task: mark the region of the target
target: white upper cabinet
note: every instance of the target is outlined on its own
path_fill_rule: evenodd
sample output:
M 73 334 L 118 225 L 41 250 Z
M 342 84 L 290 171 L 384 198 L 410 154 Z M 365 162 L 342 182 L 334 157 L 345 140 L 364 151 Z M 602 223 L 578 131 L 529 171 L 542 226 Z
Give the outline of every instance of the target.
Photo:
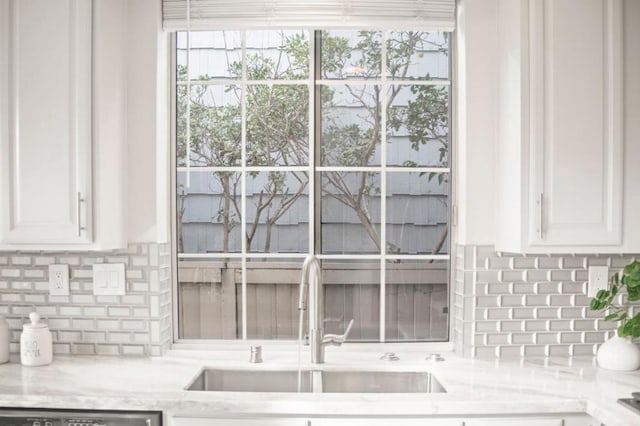
M 498 232 L 495 249 L 502 251 L 533 253 L 570 252 L 620 252 L 623 247 L 624 172 L 623 149 L 624 145 L 623 100 L 623 4 L 621 0 L 585 0 L 578 2 L 571 0 L 500 0 L 500 72 L 499 115 Z
M 104 75 L 94 70 L 95 63 L 104 60 L 102 51 L 94 53 L 94 46 L 103 42 L 93 37 L 93 2 L 84 0 L 0 0 L 0 7 L 0 104 L 0 249 L 99 249 L 123 246 L 121 228 L 112 218 L 110 232 L 104 229 L 106 216 L 97 210 L 104 197 L 123 192 L 115 185 L 105 185 L 104 168 L 108 166 L 96 155 L 108 145 L 95 122 L 102 119 L 103 110 L 111 104 L 94 85 Z M 112 134 L 110 151 L 116 150 L 124 143 Z M 118 202 L 112 204 L 113 216 L 118 216 Z M 110 161 L 114 161 L 114 154 L 102 153 Z

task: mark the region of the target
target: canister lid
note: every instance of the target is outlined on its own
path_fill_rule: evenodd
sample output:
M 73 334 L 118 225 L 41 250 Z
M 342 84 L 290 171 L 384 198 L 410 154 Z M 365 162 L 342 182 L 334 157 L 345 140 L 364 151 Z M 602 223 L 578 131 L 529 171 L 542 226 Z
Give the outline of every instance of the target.
M 30 312 L 29 316 L 31 323 L 26 323 L 23 325 L 23 329 L 44 329 L 48 328 L 48 326 L 40 321 L 40 315 L 36 312 Z

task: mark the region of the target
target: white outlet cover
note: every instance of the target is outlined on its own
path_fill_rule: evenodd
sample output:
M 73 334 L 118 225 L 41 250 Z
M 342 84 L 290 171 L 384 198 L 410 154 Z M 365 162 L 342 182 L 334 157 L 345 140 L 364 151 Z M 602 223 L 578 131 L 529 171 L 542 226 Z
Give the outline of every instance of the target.
M 588 274 L 588 297 L 595 297 L 599 290 L 607 290 L 609 286 L 608 281 L 609 283 L 609 270 L 608 266 L 590 266 Z
M 125 295 L 126 291 L 125 268 L 125 264 L 93 264 L 93 295 Z
M 69 295 L 69 266 L 66 264 L 49 264 L 49 295 Z

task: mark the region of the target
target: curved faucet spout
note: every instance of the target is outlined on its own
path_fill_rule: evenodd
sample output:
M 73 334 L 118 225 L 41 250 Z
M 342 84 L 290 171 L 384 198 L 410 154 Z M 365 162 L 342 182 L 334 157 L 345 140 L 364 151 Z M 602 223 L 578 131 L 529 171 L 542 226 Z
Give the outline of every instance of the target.
M 311 363 L 316 364 L 324 363 L 324 348 L 328 345 L 341 345 L 347 337 L 353 323 L 352 319 L 344 334 L 340 336 L 334 335 L 325 335 L 323 326 L 324 322 L 324 295 L 320 263 L 315 256 L 310 255 L 305 258 L 302 268 L 302 273 L 299 290 L 299 310 L 308 310 L 309 337 L 311 357 Z

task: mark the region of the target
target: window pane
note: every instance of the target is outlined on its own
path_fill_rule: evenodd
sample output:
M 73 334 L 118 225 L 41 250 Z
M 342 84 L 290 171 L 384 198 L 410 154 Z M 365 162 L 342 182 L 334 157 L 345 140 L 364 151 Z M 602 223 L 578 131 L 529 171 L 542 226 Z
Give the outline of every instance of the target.
M 231 262 L 227 259 L 214 257 L 206 260 L 194 259 L 178 259 L 178 333 L 180 339 L 234 339 L 242 335 L 238 333 L 237 308 L 240 304 L 237 295 L 236 288 L 241 285 L 240 275 L 241 267 L 241 262 Z
M 380 253 L 380 177 L 379 173 L 353 172 L 322 172 L 322 211 L 321 215 L 322 253 L 327 254 L 355 254 Z
M 378 341 L 382 325 L 388 341 L 440 341 L 448 339 L 448 260 L 406 260 L 413 255 L 436 254 L 449 257 L 449 172 L 432 173 L 411 167 L 448 168 L 450 163 L 449 34 L 436 32 L 333 30 L 329 31 L 277 30 L 192 32 L 188 52 L 185 33 L 176 34 L 177 187 L 178 291 L 179 339 L 243 339 L 243 328 L 248 339 L 297 339 L 298 329 L 298 292 L 302 259 L 289 256 L 308 254 L 310 247 L 319 247 L 320 254 L 343 254 L 322 261 L 325 304 L 325 333 L 343 333 L 350 319 L 356 320 L 349 341 Z M 316 176 L 315 199 L 310 199 L 309 174 Z M 190 110 L 190 140 L 187 144 L 187 103 Z M 318 58 L 309 49 L 312 35 L 318 49 Z M 386 254 L 386 271 L 381 278 L 381 255 Z M 312 62 L 320 68 L 317 80 L 309 68 Z M 381 295 L 385 301 L 385 318 L 380 318 Z M 387 166 L 404 166 L 403 170 L 382 168 L 383 158 Z M 308 151 L 316 130 L 315 152 Z M 312 154 L 319 169 L 310 169 Z M 320 96 L 311 108 L 312 94 Z M 307 313 L 303 332 L 308 333 Z M 187 77 L 192 83 L 187 94 Z
M 308 252 L 309 245 L 308 238 L 309 215 L 308 208 L 308 174 L 300 172 L 262 172 L 250 174 L 247 179 L 247 247 L 248 252 L 303 253 Z
M 247 338 L 252 339 L 297 339 L 299 319 L 298 301 L 300 274 L 302 263 L 301 259 L 272 259 L 268 261 L 261 259 L 247 259 Z M 307 316 L 305 312 L 304 334 L 308 333 Z M 238 292 L 237 299 L 241 299 L 241 285 L 236 286 Z M 239 309 L 237 314 L 241 319 L 241 313 Z M 241 329 L 241 320 L 239 330 Z
M 385 337 L 389 341 L 447 340 L 448 332 L 448 315 L 446 311 L 448 304 L 447 284 L 449 280 L 449 261 L 409 261 L 403 260 L 388 262 L 386 266 L 385 308 L 386 318 Z
M 251 80 L 284 79 L 307 79 L 309 74 L 309 53 L 308 32 L 301 30 L 267 30 L 263 31 L 247 31 L 246 36 L 246 50 L 247 78 Z
M 380 165 L 379 149 L 381 138 L 380 130 L 381 118 L 380 112 L 381 98 L 381 91 L 380 86 L 349 85 L 321 86 L 322 106 L 322 133 L 321 138 L 322 166 L 359 166 Z
M 448 87 L 444 86 L 419 85 L 391 86 L 388 91 L 390 106 L 387 111 L 387 161 L 389 165 L 398 166 L 417 166 L 448 167 L 450 142 L 449 133 L 449 96 Z
M 348 337 L 348 341 L 375 341 L 379 339 L 380 274 L 380 261 L 354 260 L 341 261 L 329 260 L 322 261 L 324 289 L 325 313 L 325 332 L 330 333 L 342 334 L 350 320 L 354 319 L 353 327 Z
M 437 32 L 401 31 L 392 31 L 387 34 L 387 78 L 398 79 L 427 80 L 440 79 L 445 80 L 449 79 L 449 37 L 447 33 Z
M 190 37 L 189 64 L 189 79 L 194 80 L 209 80 L 225 78 L 241 78 L 241 58 L 242 52 L 240 31 L 192 31 Z M 187 64 L 187 32 L 178 32 L 176 36 L 177 48 L 176 52 L 177 72 L 177 81 L 187 80 L 186 70 Z
M 321 72 L 321 79 L 337 79 L 358 78 L 362 79 L 381 78 L 381 56 L 382 32 L 372 31 L 332 30 L 322 32 L 322 38 L 321 49 L 322 53 Z
M 449 226 L 449 187 L 448 183 L 449 175 L 445 173 L 412 173 L 399 172 L 387 174 L 387 221 L 386 226 L 387 254 L 448 254 Z
M 249 85 L 247 91 L 247 166 L 274 166 L 283 165 L 298 166 L 308 164 L 309 134 L 308 106 L 309 102 L 309 90 L 307 86 L 287 85 Z
M 240 173 L 222 172 L 211 173 L 205 172 L 191 172 L 190 179 L 190 186 L 186 187 L 186 172 L 177 172 L 177 213 L 178 231 L 178 253 L 206 253 L 237 252 L 241 250 L 240 222 L 241 218 L 240 207 Z
M 217 166 L 234 166 L 240 164 L 241 154 L 241 124 L 240 89 L 236 86 L 207 86 L 195 85 L 191 87 L 190 106 L 190 121 L 191 135 L 189 147 L 189 156 L 191 165 L 196 167 Z M 178 165 L 183 167 L 187 148 L 186 133 L 186 86 L 178 86 L 177 95 L 177 152 L 179 160 Z

